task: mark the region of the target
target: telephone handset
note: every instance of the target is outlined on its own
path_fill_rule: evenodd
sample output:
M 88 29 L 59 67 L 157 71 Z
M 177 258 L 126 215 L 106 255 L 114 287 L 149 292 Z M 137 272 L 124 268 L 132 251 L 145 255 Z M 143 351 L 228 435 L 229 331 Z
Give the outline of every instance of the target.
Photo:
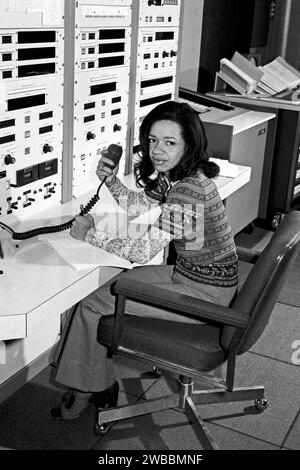
M 0 227 L 10 232 L 14 240 L 24 240 L 42 234 L 59 232 L 70 228 L 75 218 L 63 224 L 45 227 L 41 227 L 28 231 L 22 233 L 20 232 L 16 232 L 4 223 L 0 222 Z M 117 166 L 121 157 L 123 152 L 122 147 L 116 144 L 111 144 L 107 149 L 107 153 L 104 157 L 110 159 L 113 163 L 112 168 Z M 106 180 L 106 176 L 99 186 L 96 193 L 90 200 L 80 212 L 80 216 L 88 213 L 100 199 L 99 194 L 100 190 L 102 186 Z

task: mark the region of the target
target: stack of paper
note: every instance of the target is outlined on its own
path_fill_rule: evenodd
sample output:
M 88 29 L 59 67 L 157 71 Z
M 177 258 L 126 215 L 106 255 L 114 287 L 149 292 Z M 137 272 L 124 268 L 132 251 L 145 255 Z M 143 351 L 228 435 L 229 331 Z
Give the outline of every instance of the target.
M 53 248 L 67 263 L 77 270 L 86 269 L 92 267 L 102 266 L 119 267 L 125 269 L 130 269 L 135 266 L 127 260 L 119 257 L 100 248 L 91 245 L 83 241 L 75 239 L 67 232 L 59 232 L 59 233 L 40 235 L 39 239 L 43 241 Z

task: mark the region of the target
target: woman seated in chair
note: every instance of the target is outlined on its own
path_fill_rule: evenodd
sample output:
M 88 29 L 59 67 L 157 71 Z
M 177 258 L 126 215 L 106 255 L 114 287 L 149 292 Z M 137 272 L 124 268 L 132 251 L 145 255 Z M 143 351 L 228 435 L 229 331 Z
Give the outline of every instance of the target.
M 170 101 L 159 105 L 144 118 L 140 130 L 140 148 L 139 159 L 134 167 L 136 185 L 144 190 L 133 191 L 124 186 L 116 176 L 118 168 L 112 168 L 112 163 L 103 152 L 97 168 L 97 174 L 101 182 L 106 177 L 105 183 L 118 204 L 126 197 L 129 215 L 147 210 L 151 204 L 161 205 L 161 215 L 156 223 L 140 236 L 120 237 L 96 230 L 91 215 L 77 216 L 71 229 L 71 236 L 141 264 L 145 264 L 173 240 L 177 255 L 175 266 L 167 265 L 147 265 L 123 272 L 88 296 L 73 308 L 59 345 L 59 358 L 57 362 L 56 381 L 68 387 L 60 405 L 50 411 L 53 417 L 68 420 L 76 418 L 88 404 L 93 403 L 97 408 L 115 406 L 118 398 L 118 383 L 113 372 L 112 359 L 107 357 L 107 349 L 96 341 L 97 329 L 100 316 L 114 313 L 115 296 L 111 293 L 111 285 L 121 276 L 140 280 L 191 296 L 228 306 L 236 292 L 238 277 L 238 265 L 234 240 L 224 207 L 213 179 L 219 173 L 219 167 L 209 160 L 207 153 L 207 141 L 203 125 L 197 113 L 188 104 Z M 126 312 L 135 315 L 162 318 L 172 321 L 188 321 L 180 315 L 128 301 L 126 305 Z

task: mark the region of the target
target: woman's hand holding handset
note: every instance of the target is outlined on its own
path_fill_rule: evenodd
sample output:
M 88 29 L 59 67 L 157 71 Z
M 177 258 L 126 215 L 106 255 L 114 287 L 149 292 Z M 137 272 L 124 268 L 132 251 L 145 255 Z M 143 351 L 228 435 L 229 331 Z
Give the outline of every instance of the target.
M 74 238 L 84 241 L 86 237 L 87 233 L 90 228 L 94 228 L 95 226 L 93 217 L 89 214 L 86 214 L 82 216 L 80 215 L 76 216 L 71 228 L 70 233 L 70 235 Z M 83 205 L 81 205 L 79 209 L 83 210 Z
M 112 143 L 109 147 L 101 152 L 101 158 L 98 163 L 96 173 L 100 181 L 104 181 L 104 178 L 107 186 L 111 186 L 114 182 L 117 174 L 119 165 L 119 161 L 122 155 L 122 147 Z M 95 227 L 93 217 L 89 214 L 76 216 L 74 221 L 72 225 L 70 233 L 72 237 L 82 240 L 85 240 L 88 230 Z M 82 212 L 84 209 L 83 205 L 79 206 Z
M 96 173 L 100 181 L 103 181 L 106 177 L 105 182 L 108 187 L 114 183 L 119 167 L 119 161 L 121 157 L 122 153 L 122 147 L 115 144 L 112 144 L 106 149 L 101 152 L 101 158 L 98 163 Z

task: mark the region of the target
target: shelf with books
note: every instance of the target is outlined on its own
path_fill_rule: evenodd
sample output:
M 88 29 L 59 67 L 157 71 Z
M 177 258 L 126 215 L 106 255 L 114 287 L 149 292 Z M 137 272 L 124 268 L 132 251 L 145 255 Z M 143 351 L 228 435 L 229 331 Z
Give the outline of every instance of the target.
M 231 61 L 225 58 L 220 60 L 220 71 L 216 73 L 215 87 L 214 91 L 228 92 L 228 84 L 231 89 L 237 91 L 240 96 L 248 97 L 249 99 L 271 101 L 286 103 L 300 104 L 300 73 L 285 60 L 279 56 L 271 62 L 263 66 L 256 67 L 256 65 L 237 52 L 232 57 Z

